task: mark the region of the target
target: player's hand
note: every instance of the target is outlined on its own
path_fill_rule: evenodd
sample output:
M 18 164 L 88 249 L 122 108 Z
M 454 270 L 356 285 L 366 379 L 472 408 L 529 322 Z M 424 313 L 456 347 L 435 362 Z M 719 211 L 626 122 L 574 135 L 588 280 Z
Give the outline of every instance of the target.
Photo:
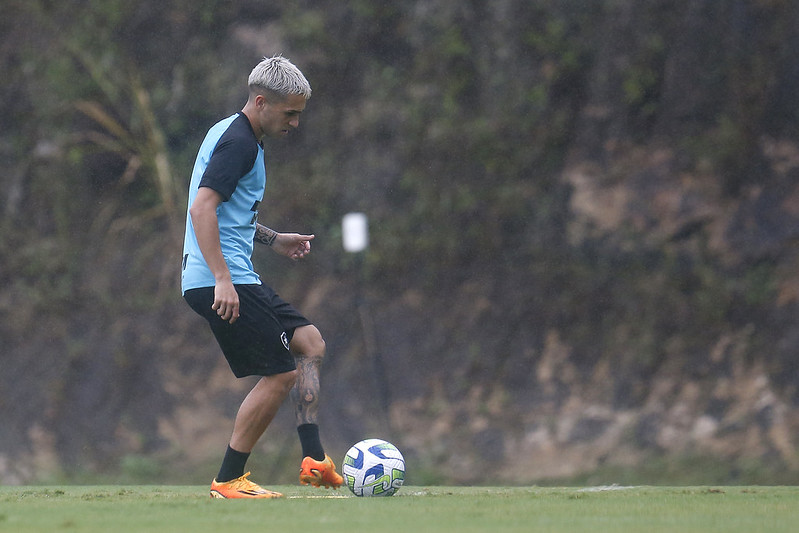
M 214 296 L 214 301 L 212 308 L 222 320 L 229 321 L 232 325 L 239 317 L 239 310 L 240 306 L 238 294 L 232 282 L 228 281 L 219 282 L 215 285 Z
M 310 241 L 316 236 L 312 235 L 305 235 L 294 233 L 279 233 L 276 237 L 272 247 L 276 252 L 293 260 L 298 260 L 310 253 L 311 248 Z

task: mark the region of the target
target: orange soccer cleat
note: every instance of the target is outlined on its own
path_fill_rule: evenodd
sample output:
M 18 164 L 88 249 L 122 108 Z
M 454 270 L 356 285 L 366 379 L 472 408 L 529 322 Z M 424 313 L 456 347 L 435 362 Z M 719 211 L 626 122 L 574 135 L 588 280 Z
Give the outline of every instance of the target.
M 329 456 L 325 455 L 324 461 L 317 461 L 308 455 L 302 461 L 299 479 L 302 485 L 311 485 L 315 487 L 321 487 L 337 489 L 343 482 L 342 476 L 337 473 L 333 462 Z
M 257 484 L 246 478 L 251 474 L 249 472 L 236 479 L 226 482 L 218 483 L 215 478 L 211 484 L 210 495 L 213 498 L 227 499 L 240 498 L 281 498 L 284 496 L 280 493 L 264 489 Z

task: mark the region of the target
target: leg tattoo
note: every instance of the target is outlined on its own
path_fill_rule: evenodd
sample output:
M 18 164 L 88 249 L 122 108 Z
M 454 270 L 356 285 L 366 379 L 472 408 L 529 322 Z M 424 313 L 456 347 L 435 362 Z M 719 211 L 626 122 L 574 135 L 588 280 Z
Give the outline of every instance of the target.
M 291 400 L 295 403 L 295 407 L 296 421 L 298 426 L 304 424 L 317 424 L 318 415 L 320 386 L 319 375 L 322 360 L 322 356 L 299 356 L 296 358 L 297 366 L 297 377 L 296 382 L 290 393 Z

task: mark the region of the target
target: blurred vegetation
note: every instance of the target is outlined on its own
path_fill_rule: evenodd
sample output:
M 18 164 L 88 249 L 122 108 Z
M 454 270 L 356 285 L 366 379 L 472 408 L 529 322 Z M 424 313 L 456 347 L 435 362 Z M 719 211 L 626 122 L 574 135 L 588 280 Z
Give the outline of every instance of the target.
M 0 96 L 0 184 L 0 261 L 3 358 L 0 449 L 12 454 L 31 445 L 31 423 L 51 429 L 60 461 L 99 470 L 118 464 L 130 472 L 155 469 L 146 454 L 162 448 L 157 422 L 185 400 L 168 382 L 180 374 L 184 388 L 200 387 L 217 361 L 177 294 L 187 177 L 197 148 L 209 125 L 243 106 L 247 73 L 262 56 L 282 53 L 303 68 L 315 91 L 294 140 L 267 144 L 269 181 L 262 222 L 279 229 L 316 232 L 314 259 L 297 268 L 256 253 L 264 277 L 295 300 L 329 279 L 328 303 L 313 310 L 342 358 L 328 370 L 343 381 L 358 373 L 347 365 L 363 348 L 348 332 L 361 327 L 348 311 L 364 279 L 380 337 L 406 331 L 414 338 L 390 345 L 405 368 L 421 353 L 434 355 L 428 373 L 447 377 L 450 398 L 461 398 L 479 381 L 507 387 L 513 404 L 536 396 L 512 369 L 531 351 L 540 355 L 548 331 L 558 330 L 571 347 L 572 361 L 586 374 L 604 359 L 625 370 L 615 387 L 615 406 L 631 407 L 645 399 L 648 381 L 668 364 L 693 377 L 708 377 L 715 369 L 706 356 L 720 336 L 747 330 L 746 359 L 761 361 L 791 401 L 797 401 L 795 300 L 780 300 L 779 287 L 794 279 L 797 209 L 783 201 L 799 183 L 796 161 L 781 171 L 766 159 L 764 138 L 799 143 L 798 67 L 799 8 L 790 0 L 497 1 L 297 2 L 7 0 L 3 3 Z M 563 176 L 583 163 L 595 169 L 598 187 L 622 184 L 633 195 L 624 207 L 606 205 L 602 212 L 620 210 L 616 227 L 609 229 L 575 211 L 575 185 Z M 355 209 L 369 214 L 372 237 L 361 277 L 338 244 L 340 216 Z M 682 194 L 676 222 L 665 225 L 656 196 L 675 183 Z M 670 151 L 667 164 L 630 156 L 637 149 Z M 423 294 L 422 318 L 396 305 Z M 11 399 L 37 391 L 23 406 Z

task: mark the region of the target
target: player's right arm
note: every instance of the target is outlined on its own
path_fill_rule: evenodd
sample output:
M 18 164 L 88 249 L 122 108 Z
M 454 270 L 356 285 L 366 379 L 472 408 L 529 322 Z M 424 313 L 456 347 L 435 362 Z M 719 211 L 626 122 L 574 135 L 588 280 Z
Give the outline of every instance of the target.
M 222 253 L 219 232 L 218 220 L 216 212 L 217 208 L 222 201 L 222 196 L 216 191 L 208 187 L 200 187 L 196 196 L 189 210 L 191 220 L 200 250 L 215 279 L 215 287 L 214 302 L 212 307 L 222 319 L 233 323 L 239 316 L 239 298 L 231 279 L 231 275 Z

